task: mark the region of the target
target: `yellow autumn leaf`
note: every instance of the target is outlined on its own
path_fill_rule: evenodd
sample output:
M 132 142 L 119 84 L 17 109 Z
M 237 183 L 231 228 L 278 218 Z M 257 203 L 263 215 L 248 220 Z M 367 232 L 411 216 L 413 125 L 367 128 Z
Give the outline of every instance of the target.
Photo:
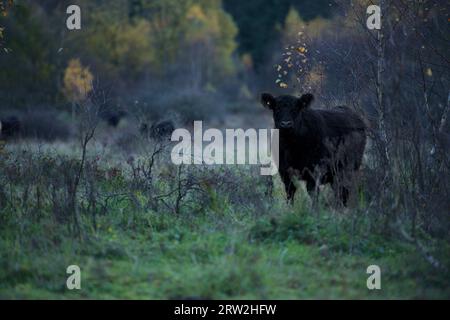
M 64 76 L 64 87 L 63 91 L 67 98 L 73 101 L 83 101 L 92 90 L 92 86 L 93 76 L 90 71 L 88 67 L 83 67 L 79 59 L 73 59 L 69 61 L 68 66 L 65 71 Z

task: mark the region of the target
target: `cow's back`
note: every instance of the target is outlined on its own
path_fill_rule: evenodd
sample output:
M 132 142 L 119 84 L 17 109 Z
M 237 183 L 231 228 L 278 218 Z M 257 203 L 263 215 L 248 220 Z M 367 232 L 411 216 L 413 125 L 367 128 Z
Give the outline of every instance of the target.
M 343 160 L 354 169 L 358 169 L 361 164 L 366 142 L 366 133 L 367 127 L 362 117 L 348 107 L 341 106 L 330 110 L 315 110 L 320 113 L 326 125 L 325 136 L 324 141 L 327 147 L 336 159 Z

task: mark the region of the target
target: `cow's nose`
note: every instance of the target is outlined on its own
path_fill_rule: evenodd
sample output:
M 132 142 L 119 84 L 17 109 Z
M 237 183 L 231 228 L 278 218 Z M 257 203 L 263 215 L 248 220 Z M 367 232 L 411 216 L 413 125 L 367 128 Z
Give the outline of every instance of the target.
M 281 121 L 280 123 L 280 127 L 283 128 L 288 128 L 292 127 L 293 123 L 292 121 Z

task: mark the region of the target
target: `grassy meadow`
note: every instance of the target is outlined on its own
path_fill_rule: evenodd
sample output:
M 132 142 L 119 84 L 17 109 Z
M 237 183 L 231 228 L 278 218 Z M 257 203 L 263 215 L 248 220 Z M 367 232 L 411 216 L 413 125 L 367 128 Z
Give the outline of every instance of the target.
M 24 143 L 4 147 L 2 151 L 2 180 L 1 199 L 5 205 L 0 212 L 0 297 L 4 299 L 185 299 L 280 299 L 317 298 L 321 299 L 450 298 L 448 271 L 438 272 L 413 242 L 405 240 L 394 221 L 387 228 L 385 217 L 366 210 L 364 190 L 360 190 L 350 209 L 333 207 L 331 190 L 324 189 L 318 208 L 313 208 L 304 188 L 298 192 L 294 206 L 286 204 L 282 182 L 275 175 L 272 196 L 268 194 L 267 179 L 259 175 L 259 168 L 242 166 L 204 167 L 171 165 L 166 148 L 155 156 L 154 163 L 147 162 L 154 154 L 154 146 L 145 145 L 149 151 L 134 159 L 120 160 L 122 155 L 94 144 L 83 169 L 88 173 L 76 194 L 77 209 L 73 213 L 69 207 L 71 175 L 76 175 L 79 163 L 78 150 L 69 144 L 40 145 L 36 143 Z M 449 265 L 449 244 L 430 240 L 423 235 L 431 254 L 442 263 Z M 81 267 L 81 290 L 68 290 L 66 286 L 66 267 L 74 264 Z M 374 264 L 381 267 L 381 290 L 367 290 L 367 266 Z M 172 190 L 173 185 L 181 188 Z

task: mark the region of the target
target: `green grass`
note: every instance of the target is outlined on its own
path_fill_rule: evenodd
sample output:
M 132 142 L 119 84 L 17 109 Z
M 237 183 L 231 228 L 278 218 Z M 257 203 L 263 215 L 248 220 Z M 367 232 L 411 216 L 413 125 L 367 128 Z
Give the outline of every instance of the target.
M 126 172 L 109 179 L 100 168 L 89 169 L 97 178 L 96 188 L 106 194 L 132 191 L 133 197 L 108 202 L 107 211 L 98 211 L 95 229 L 91 215 L 80 212 L 81 235 L 74 234 L 69 215 L 62 220 L 52 212 L 52 201 L 42 198 L 39 207 L 33 197 L 39 185 L 42 195 L 51 196 L 47 183 L 64 183 L 57 168 L 68 168 L 63 159 L 56 164 L 47 156 L 26 159 L 23 155 L 16 160 L 2 163 L 5 183 L 0 196 L 9 199 L 10 204 L 0 208 L 0 299 L 183 299 L 188 298 L 233 299 L 373 299 L 450 298 L 450 243 L 444 239 L 438 240 L 419 234 L 430 252 L 444 267 L 439 270 L 433 267 L 416 247 L 400 236 L 395 226 L 386 226 L 381 215 L 369 214 L 363 199 L 351 209 L 335 209 L 327 203 L 327 192 L 322 193 L 319 208 L 313 211 L 304 188 L 299 189 L 294 207 L 287 206 L 281 182 L 277 178 L 272 203 L 264 194 L 264 181 L 253 171 L 228 171 L 221 167 L 217 171 L 185 173 L 188 179 L 194 179 L 204 191 L 187 194 L 178 214 L 160 204 L 154 208 L 147 205 L 149 198 L 146 189 L 136 189 Z M 155 175 L 154 191 L 163 194 L 175 183 L 170 174 L 174 170 L 162 168 L 161 173 Z M 66 269 L 70 264 L 81 267 L 81 290 L 68 290 Z M 368 290 L 366 268 L 375 264 L 381 268 L 381 290 Z M 84 204 L 86 197 L 79 194 L 79 205 Z
M 287 212 L 269 217 L 240 216 L 237 220 L 228 216 L 217 217 L 213 214 L 179 217 L 168 214 L 149 213 L 148 221 L 153 222 L 145 227 L 127 229 L 121 224 L 108 223 L 95 234 L 87 236 L 81 241 L 61 234 L 59 228 L 45 228 L 46 224 L 42 223 L 23 239 L 14 234 L 1 233 L 1 257 L 0 298 L 130 299 L 206 298 L 219 299 L 291 299 L 334 298 L 341 299 L 356 298 L 450 298 L 448 275 L 436 273 L 412 246 L 395 239 L 386 240 L 376 235 L 364 237 L 354 235 L 354 246 L 350 249 L 348 236 L 342 223 L 332 217 L 314 218 L 307 212 L 300 213 L 293 209 Z M 80 265 L 82 276 L 82 289 L 71 291 L 65 288 L 67 265 Z M 382 289 L 370 291 L 366 286 L 366 267 L 372 264 L 380 265 L 382 273 Z M 333 227 L 332 220 L 339 225 Z

